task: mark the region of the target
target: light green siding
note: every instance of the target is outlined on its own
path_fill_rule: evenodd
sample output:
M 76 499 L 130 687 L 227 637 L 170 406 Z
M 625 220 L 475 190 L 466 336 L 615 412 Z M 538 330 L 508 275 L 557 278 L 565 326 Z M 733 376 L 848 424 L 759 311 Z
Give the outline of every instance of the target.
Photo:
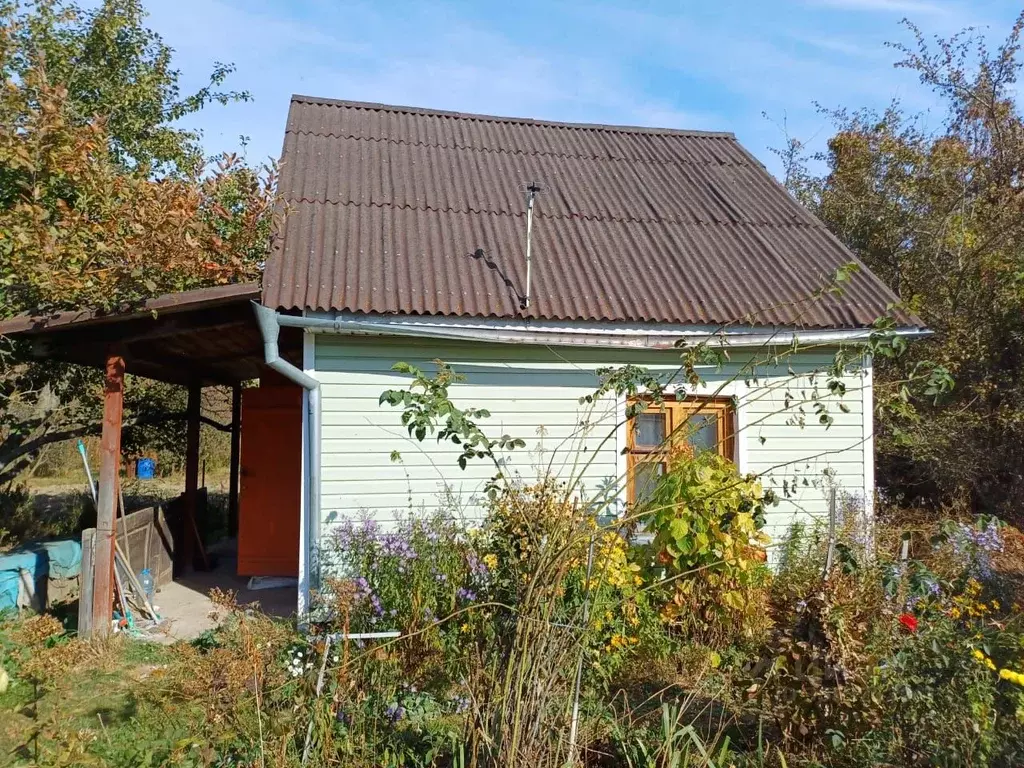
M 486 461 L 471 462 L 465 471 L 457 466 L 458 447 L 438 444 L 431 436 L 421 443 L 409 437 L 400 422 L 400 409 L 377 403 L 383 389 L 407 387 L 410 378 L 390 370 L 395 361 L 404 361 L 434 373 L 433 359 L 443 359 L 467 380 L 450 389 L 456 403 L 487 408 L 493 415 L 481 424 L 491 437 L 505 434 L 525 440 L 528 447 L 509 453 L 508 471 L 531 480 L 547 467 L 563 478 L 579 478 L 585 496 L 596 495 L 604 483 L 616 482 L 623 470 L 624 429 L 615 429 L 624 407 L 611 396 L 594 406 L 580 405 L 579 398 L 595 391 L 598 368 L 634 363 L 665 374 L 679 368 L 679 353 L 549 347 L 320 335 L 315 337 L 315 370 L 322 389 L 321 520 L 368 513 L 384 523 L 412 510 L 449 506 L 453 498 L 467 515 L 480 514 L 479 499 L 495 468 Z M 777 534 L 797 515 L 826 512 L 829 481 L 848 493 L 863 497 L 865 486 L 865 438 L 871 437 L 864 419 L 863 375 L 859 368 L 845 374 L 846 394 L 840 399 L 828 392 L 823 371 L 833 359 L 830 351 L 796 354 L 738 378 L 745 359 L 737 352 L 721 370 L 711 367 L 701 369 L 708 393 L 720 389 L 737 399 L 739 459 L 743 470 L 758 473 L 782 495 L 784 486 L 793 491 L 770 515 L 769 525 Z M 828 429 L 819 423 L 813 404 L 822 403 L 835 421 Z M 401 453 L 401 462 L 391 461 L 393 450 Z

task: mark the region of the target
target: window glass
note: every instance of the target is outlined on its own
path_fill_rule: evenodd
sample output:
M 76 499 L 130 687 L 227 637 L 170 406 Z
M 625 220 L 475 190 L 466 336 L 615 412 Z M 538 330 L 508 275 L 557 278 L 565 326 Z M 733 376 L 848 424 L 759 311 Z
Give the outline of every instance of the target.
M 719 432 L 717 415 L 711 414 L 699 414 L 690 416 L 687 420 L 686 433 L 687 440 L 697 453 L 708 451 L 718 452 L 719 446 Z
M 666 436 L 666 413 L 641 413 L 635 417 L 634 434 L 634 444 L 637 448 L 652 449 L 656 448 L 662 444 Z
M 664 463 L 642 462 L 635 465 L 633 478 L 634 486 L 634 502 L 641 503 L 647 501 L 655 488 L 659 478 L 666 472 Z

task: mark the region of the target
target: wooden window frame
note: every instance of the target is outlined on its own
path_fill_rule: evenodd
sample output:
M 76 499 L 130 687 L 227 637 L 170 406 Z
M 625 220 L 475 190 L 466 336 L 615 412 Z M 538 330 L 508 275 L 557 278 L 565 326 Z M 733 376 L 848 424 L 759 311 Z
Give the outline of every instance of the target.
M 647 408 L 635 415 L 646 413 L 665 413 L 667 441 L 661 446 L 651 449 L 637 447 L 635 443 L 637 420 L 635 416 L 627 424 L 627 477 L 628 501 L 631 505 L 635 502 L 634 471 L 636 466 L 657 456 L 666 454 L 671 440 L 683 438 L 686 423 L 691 416 L 705 414 L 716 414 L 720 432 L 717 453 L 733 462 L 737 461 L 735 432 L 736 428 L 736 409 L 732 398 L 691 396 L 680 399 L 666 397 L 662 403 L 649 403 Z M 630 400 L 630 404 L 647 399 L 635 398 Z

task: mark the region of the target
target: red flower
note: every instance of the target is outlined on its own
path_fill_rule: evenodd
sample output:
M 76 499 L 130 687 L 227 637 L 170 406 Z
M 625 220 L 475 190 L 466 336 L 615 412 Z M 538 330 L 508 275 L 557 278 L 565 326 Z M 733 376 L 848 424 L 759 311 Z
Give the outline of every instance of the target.
M 918 628 L 918 620 L 911 614 L 905 613 L 900 615 L 899 619 L 899 623 L 903 625 L 909 632 L 916 632 Z

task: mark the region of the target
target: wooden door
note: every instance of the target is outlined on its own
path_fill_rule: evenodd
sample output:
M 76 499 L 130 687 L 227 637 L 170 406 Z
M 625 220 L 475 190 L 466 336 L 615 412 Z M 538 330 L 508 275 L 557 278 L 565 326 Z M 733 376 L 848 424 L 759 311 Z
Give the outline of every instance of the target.
M 302 388 L 292 385 L 277 385 L 242 390 L 242 403 L 238 551 L 238 574 L 248 576 L 298 576 L 301 489 Z

